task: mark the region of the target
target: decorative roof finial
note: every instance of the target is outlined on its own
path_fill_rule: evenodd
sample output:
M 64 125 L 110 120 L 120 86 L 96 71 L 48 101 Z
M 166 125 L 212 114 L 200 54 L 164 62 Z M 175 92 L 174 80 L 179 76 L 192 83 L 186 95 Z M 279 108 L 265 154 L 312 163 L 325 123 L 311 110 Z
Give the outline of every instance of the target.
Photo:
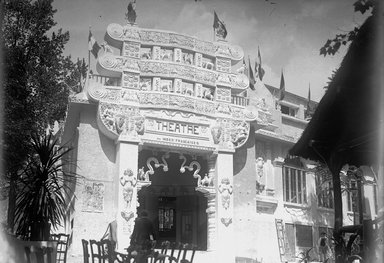
M 136 14 L 136 0 L 132 1 L 130 1 L 127 8 L 126 18 L 131 25 L 134 25 L 136 20 L 137 15 Z

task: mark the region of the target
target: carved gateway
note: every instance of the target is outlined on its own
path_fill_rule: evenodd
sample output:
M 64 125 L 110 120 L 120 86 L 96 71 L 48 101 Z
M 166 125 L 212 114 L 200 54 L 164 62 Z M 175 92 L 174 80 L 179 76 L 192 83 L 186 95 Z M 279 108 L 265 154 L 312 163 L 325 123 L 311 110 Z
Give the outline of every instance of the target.
M 266 126 L 266 123 L 258 118 L 261 109 L 246 107 L 246 99 L 243 95 L 237 96 L 249 87 L 248 77 L 240 72 L 232 72 L 233 61 L 240 61 L 243 57 L 243 52 L 240 47 L 224 42 L 210 42 L 171 32 L 142 29 L 135 26 L 111 24 L 107 30 L 105 47 L 110 45 L 121 50 L 120 55 L 110 48 L 98 56 L 97 69 L 106 81 L 91 82 L 92 78 L 87 80 L 86 93 L 90 102 L 98 104 L 98 123 L 100 130 L 110 138 L 115 140 L 122 136 L 129 140 L 140 141 L 145 144 L 156 144 L 212 151 L 223 149 L 233 150 L 242 146 L 247 141 L 252 121 Z M 241 99 L 243 103 L 233 103 L 234 95 L 236 102 Z M 115 81 L 107 80 L 114 77 Z M 204 182 L 209 181 L 208 176 Z

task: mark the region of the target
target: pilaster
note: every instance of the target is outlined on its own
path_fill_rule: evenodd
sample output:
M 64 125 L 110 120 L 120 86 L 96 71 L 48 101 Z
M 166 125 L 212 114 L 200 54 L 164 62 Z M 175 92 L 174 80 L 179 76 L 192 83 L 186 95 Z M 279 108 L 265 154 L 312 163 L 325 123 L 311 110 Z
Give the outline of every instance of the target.
M 220 151 L 217 157 L 216 166 L 217 188 L 218 190 L 216 198 L 216 206 L 217 242 L 217 255 L 216 259 L 221 263 L 225 262 L 231 263 L 235 262 L 235 255 L 234 244 L 235 240 L 234 236 L 233 207 L 233 152 Z
M 116 219 L 117 223 L 117 250 L 122 251 L 130 245 L 130 237 L 132 233 L 136 216 L 137 200 L 137 178 L 138 156 L 138 141 L 125 140 L 120 137 L 117 141 L 117 155 L 116 153 L 118 169 L 118 204 Z

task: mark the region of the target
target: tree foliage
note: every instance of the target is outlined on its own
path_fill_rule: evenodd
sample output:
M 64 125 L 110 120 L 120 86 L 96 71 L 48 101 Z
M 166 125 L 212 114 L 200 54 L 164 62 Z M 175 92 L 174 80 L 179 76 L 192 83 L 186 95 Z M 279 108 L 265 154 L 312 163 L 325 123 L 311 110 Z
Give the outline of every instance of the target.
M 3 14 L 1 29 L 1 43 L 4 57 L 1 63 L 1 67 L 4 71 L 3 88 L 4 107 L 3 120 L 3 135 L 1 143 L 3 150 L 2 160 L 5 179 L 10 180 L 9 201 L 9 209 L 12 209 L 12 205 L 15 201 L 14 183 L 18 172 L 22 169 L 29 154 L 33 150 L 30 146 L 31 134 L 40 133 L 56 121 L 60 121 L 64 119 L 66 112 L 69 93 L 79 91 L 80 75 L 85 75 L 84 68 L 86 68 L 85 62 L 78 59 L 76 63 L 72 62 L 71 57 L 63 55 L 64 46 L 69 41 L 69 32 L 64 32 L 59 28 L 56 32 L 53 27 L 55 26 L 54 15 L 56 11 L 52 6 L 53 0 L 5 0 L 0 3 Z M 12 228 L 13 222 L 8 217 L 8 223 Z M 8 211 L 8 215 L 13 215 L 13 211 Z
M 78 70 L 75 63 L 68 57 L 63 56 L 64 45 L 69 41 L 69 32 L 63 32 L 60 28 L 56 33 L 51 30 L 56 24 L 53 18 L 56 11 L 52 6 L 52 0 L 13 0 L 3 2 L 4 17 L 2 27 L 4 58 L 2 65 L 5 77 L 4 82 L 4 133 L 3 142 L 5 170 L 7 173 L 18 170 L 28 154 L 29 150 L 27 146 L 32 132 L 44 130 L 50 124 L 63 119 L 65 115 L 70 87 L 74 86 L 72 82 L 79 81 L 73 77 Z
M 346 33 L 342 34 L 338 34 L 332 39 L 328 39 L 324 45 L 320 50 L 320 55 L 332 55 L 336 54 L 342 45 L 346 45 L 354 40 L 359 30 L 359 27 L 354 27 L 354 29 Z M 374 8 L 376 5 L 376 1 L 374 0 L 357 0 L 354 4 L 354 11 L 359 13 L 364 14 L 370 10 L 373 12 Z

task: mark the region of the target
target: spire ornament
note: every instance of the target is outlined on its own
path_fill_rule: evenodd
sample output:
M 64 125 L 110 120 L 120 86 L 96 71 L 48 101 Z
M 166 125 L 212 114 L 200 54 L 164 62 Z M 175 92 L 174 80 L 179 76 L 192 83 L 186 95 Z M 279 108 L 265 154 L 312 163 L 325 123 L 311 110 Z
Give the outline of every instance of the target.
M 129 24 L 134 25 L 136 22 L 136 16 L 137 18 L 136 9 L 136 0 L 132 1 L 130 1 L 127 8 L 126 19 L 128 20 Z

